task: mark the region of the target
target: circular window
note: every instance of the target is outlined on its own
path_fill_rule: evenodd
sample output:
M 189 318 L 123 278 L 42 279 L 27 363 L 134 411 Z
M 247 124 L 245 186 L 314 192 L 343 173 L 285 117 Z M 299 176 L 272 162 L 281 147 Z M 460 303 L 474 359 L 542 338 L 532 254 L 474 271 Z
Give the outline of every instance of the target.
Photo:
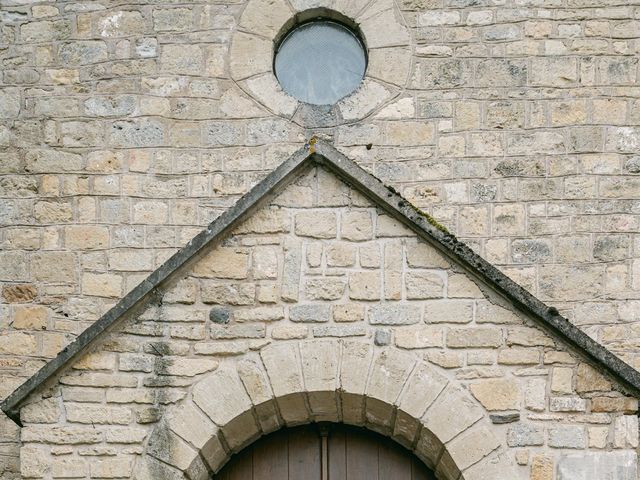
M 321 105 L 333 104 L 356 89 L 364 77 L 367 60 L 364 45 L 355 32 L 338 22 L 327 20 L 316 20 L 296 26 L 283 39 L 276 51 L 274 65 L 275 73 L 284 91 L 301 101 L 312 104 Z

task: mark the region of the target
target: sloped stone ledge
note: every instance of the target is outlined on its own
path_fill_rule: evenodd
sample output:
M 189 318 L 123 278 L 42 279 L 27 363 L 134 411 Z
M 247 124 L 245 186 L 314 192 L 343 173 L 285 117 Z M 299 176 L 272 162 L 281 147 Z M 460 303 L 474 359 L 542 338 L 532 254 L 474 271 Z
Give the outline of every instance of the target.
M 506 455 L 501 455 L 505 448 L 494 434 L 486 412 L 466 390 L 411 353 L 393 348 L 377 349 L 368 344 L 355 341 L 328 340 L 277 343 L 264 348 L 259 355 L 245 358 L 236 363 L 230 361 L 194 385 L 189 400 L 168 412 L 151 436 L 144 456 L 139 459 L 134 476 L 136 480 L 156 478 L 184 478 L 192 480 L 206 480 L 211 473 L 220 470 L 233 454 L 238 452 L 261 436 L 281 428 L 321 421 L 339 422 L 366 427 L 390 437 L 409 449 L 444 480 L 471 480 L 486 478 L 486 469 L 500 471 L 502 478 L 518 479 L 516 470 Z

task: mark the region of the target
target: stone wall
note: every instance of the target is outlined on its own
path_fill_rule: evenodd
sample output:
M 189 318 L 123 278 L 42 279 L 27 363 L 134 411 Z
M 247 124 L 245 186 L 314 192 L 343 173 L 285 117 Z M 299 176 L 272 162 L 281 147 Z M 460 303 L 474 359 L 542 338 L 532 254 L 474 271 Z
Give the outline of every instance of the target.
M 369 427 L 391 436 L 415 452 L 445 480 L 491 478 L 554 480 L 580 479 L 576 464 L 617 480 L 637 478 L 638 400 L 625 394 L 620 385 L 601 374 L 559 340 L 552 337 L 484 285 L 472 280 L 457 266 L 322 168 L 312 168 L 242 223 L 220 244 L 212 246 L 157 292 L 140 313 L 132 315 L 95 345 L 92 352 L 75 361 L 22 411 L 22 478 L 52 479 L 75 475 L 79 478 L 176 478 L 204 479 L 250 441 L 281 426 L 316 421 L 340 421 Z
M 483 2 L 443 0 L 276 2 L 111 2 L 3 0 L 0 5 L 0 269 L 0 398 L 7 395 L 117 300 L 314 133 L 330 137 L 340 149 L 424 209 L 536 295 L 554 305 L 632 365 L 639 366 L 640 273 L 639 194 L 640 104 L 638 100 L 638 7 L 628 2 L 535 0 Z M 309 112 L 282 95 L 269 73 L 271 36 L 297 11 L 325 4 L 359 21 L 371 51 L 366 87 L 340 104 L 336 126 L 311 128 Z M 17 427 L 4 416 L 0 421 L 0 477 L 18 477 Z

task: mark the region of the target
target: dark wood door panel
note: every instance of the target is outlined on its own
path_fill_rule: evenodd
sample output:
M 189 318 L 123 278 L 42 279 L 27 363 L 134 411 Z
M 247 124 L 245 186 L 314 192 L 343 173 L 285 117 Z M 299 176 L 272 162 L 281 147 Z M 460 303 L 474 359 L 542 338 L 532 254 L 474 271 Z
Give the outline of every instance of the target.
M 322 427 L 322 433 L 316 424 L 289 429 L 284 429 L 262 438 L 232 458 L 228 464 L 213 478 L 217 480 L 436 480 L 436 476 L 411 453 L 390 439 L 364 429 L 337 424 Z M 326 468 L 323 464 L 323 448 L 325 449 Z M 323 467 L 328 471 L 323 476 Z

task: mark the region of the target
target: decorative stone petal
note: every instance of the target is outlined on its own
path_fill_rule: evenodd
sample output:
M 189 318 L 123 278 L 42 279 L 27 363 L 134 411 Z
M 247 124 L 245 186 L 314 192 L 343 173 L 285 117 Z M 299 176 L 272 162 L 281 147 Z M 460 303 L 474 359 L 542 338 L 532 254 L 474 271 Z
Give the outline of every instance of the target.
M 291 117 L 298 106 L 299 102 L 285 93 L 281 88 L 275 76 L 270 72 L 250 79 L 244 82 L 244 86 L 249 93 L 255 98 L 276 114 Z
M 390 47 L 392 48 L 371 49 L 369 52 L 369 61 L 366 75 L 395 85 L 402 86 L 406 85 L 411 66 L 411 53 L 409 47 Z
M 248 2 L 240 20 L 239 24 L 242 29 L 252 33 L 262 35 L 268 38 L 274 38 L 286 22 L 292 17 L 293 13 L 285 0 L 252 0 Z
M 393 92 L 380 83 L 370 78 L 365 78 L 365 80 L 358 90 L 351 95 L 343 99 L 337 104 L 344 120 L 348 121 L 357 120 L 364 118 L 374 111 L 378 107 L 391 99 Z
M 230 68 L 232 77 L 236 80 L 241 80 L 256 75 L 271 71 L 272 44 L 267 39 L 239 32 L 234 36 L 230 54 Z

